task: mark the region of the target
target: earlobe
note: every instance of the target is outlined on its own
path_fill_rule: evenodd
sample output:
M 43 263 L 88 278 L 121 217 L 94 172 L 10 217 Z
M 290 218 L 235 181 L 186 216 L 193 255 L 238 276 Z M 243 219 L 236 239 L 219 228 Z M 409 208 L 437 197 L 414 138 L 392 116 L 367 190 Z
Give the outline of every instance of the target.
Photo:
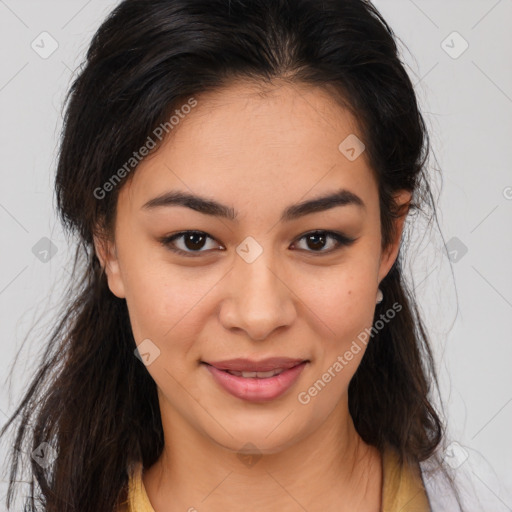
M 94 243 L 95 251 L 101 265 L 104 269 L 107 276 L 108 284 L 109 288 L 113 294 L 119 298 L 125 298 L 125 290 L 116 249 L 115 243 L 102 237 L 94 236 Z

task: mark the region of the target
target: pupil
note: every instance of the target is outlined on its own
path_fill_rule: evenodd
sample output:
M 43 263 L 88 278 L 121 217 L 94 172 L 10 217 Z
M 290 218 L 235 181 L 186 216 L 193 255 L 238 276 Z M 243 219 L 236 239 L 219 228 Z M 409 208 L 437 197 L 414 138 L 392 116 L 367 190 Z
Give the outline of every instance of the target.
M 188 234 L 185 239 L 185 243 L 188 249 L 195 250 L 202 248 L 203 244 L 204 244 L 204 235 L 197 233 L 191 233 L 193 234 Z M 202 241 L 203 243 L 197 241 L 196 237 L 200 239 L 203 239 Z
M 310 248 L 318 248 L 322 248 L 325 242 L 325 235 L 319 234 L 313 234 L 308 236 L 309 240 L 309 241 L 317 239 L 319 239 L 322 241 L 320 242 L 313 242 L 313 247 L 310 246 Z

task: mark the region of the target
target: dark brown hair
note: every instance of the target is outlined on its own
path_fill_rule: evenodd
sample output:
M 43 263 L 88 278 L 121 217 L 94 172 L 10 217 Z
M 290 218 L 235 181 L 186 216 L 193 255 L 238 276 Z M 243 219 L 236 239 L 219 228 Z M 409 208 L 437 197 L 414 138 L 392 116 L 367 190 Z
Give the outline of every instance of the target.
M 1 434 L 16 421 L 18 425 L 14 442 L 7 507 L 11 504 L 23 452 L 29 453 L 45 441 L 59 454 L 50 468 L 44 468 L 31 458 L 22 476 L 32 485 L 24 510 L 56 512 L 92 512 L 112 510 L 127 486 L 127 468 L 137 460 L 149 468 L 163 451 L 163 435 L 155 382 L 134 354 L 135 345 L 125 302 L 112 294 L 94 250 L 93 236 L 102 227 L 112 231 L 120 184 L 102 198 L 93 192 L 100 189 L 186 98 L 220 88 L 234 80 L 245 79 L 268 85 L 277 79 L 324 87 L 355 114 L 379 188 L 383 246 L 390 242 L 397 213 L 392 195 L 403 188 L 413 192 L 412 211 L 425 213 L 434 207 L 425 169 L 430 147 L 425 122 L 419 110 L 413 85 L 401 62 L 393 31 L 368 0 L 123 0 L 107 18 L 93 37 L 85 63 L 69 90 L 55 185 L 58 211 L 67 232 L 76 237 L 76 254 L 67 295 L 37 372 L 23 398 Z M 396 302 L 403 306 L 399 314 L 373 337 L 349 388 L 349 407 L 357 430 L 366 442 L 382 449 L 388 444 L 396 448 L 402 460 L 419 462 L 433 456 L 443 436 L 443 426 L 430 400 L 437 387 L 431 350 L 414 298 L 404 282 L 402 268 L 403 245 L 396 262 L 381 284 L 385 300 L 376 308 L 376 317 Z

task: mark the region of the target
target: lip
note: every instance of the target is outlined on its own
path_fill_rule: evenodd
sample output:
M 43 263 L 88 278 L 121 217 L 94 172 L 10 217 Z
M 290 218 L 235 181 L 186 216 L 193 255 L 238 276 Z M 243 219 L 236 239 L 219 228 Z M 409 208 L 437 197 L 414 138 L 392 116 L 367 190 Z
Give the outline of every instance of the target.
M 217 383 L 226 391 L 237 398 L 253 402 L 264 402 L 274 400 L 281 396 L 292 387 L 309 361 L 301 360 L 296 360 L 295 365 L 286 369 L 279 374 L 268 378 L 244 377 L 233 375 L 222 369 L 207 363 L 203 363 Z M 261 371 L 266 371 L 283 367 L 278 365 L 268 370 L 258 370 Z M 266 367 L 260 362 L 258 366 L 268 368 L 268 362 Z M 259 371 L 257 370 L 247 370 L 245 366 L 244 371 Z M 238 359 L 236 365 L 241 364 Z
M 244 358 L 239 358 L 205 363 L 208 364 L 220 370 L 243 371 L 259 371 L 263 372 L 278 369 L 289 369 L 305 361 L 304 359 L 296 359 L 284 357 L 273 357 L 258 361 L 255 361 Z

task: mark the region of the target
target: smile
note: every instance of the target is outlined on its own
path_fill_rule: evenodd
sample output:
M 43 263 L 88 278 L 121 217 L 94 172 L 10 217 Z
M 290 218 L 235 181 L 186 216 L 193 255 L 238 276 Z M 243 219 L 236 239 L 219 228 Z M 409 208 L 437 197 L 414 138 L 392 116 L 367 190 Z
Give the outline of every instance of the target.
M 302 361 L 289 368 L 277 368 L 266 371 L 238 371 L 234 370 L 220 369 L 207 363 L 203 363 L 215 381 L 221 389 L 238 398 L 246 401 L 259 402 L 271 401 L 281 396 L 289 390 L 297 380 L 309 361 Z

